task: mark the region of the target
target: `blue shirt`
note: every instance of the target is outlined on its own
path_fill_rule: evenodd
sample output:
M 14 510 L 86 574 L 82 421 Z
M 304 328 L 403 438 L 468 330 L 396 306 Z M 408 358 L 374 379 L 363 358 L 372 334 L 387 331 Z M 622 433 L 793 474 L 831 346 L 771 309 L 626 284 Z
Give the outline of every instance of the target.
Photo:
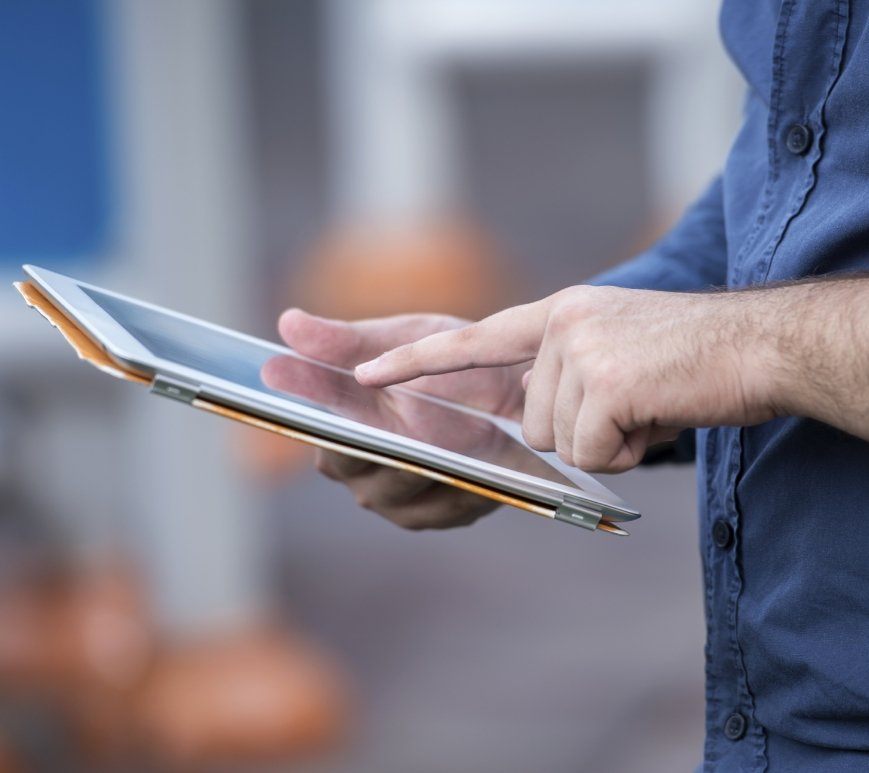
M 700 528 L 707 618 L 705 771 L 869 771 L 869 443 L 810 419 L 791 417 L 749 427 L 717 427 L 697 431 Z M 744 121 L 719 177 L 662 241 L 635 259 L 596 279 L 597 283 L 681 291 L 717 286 L 739 287 L 869 268 L 869 0 L 725 0 L 720 17 L 722 39 L 749 86 Z

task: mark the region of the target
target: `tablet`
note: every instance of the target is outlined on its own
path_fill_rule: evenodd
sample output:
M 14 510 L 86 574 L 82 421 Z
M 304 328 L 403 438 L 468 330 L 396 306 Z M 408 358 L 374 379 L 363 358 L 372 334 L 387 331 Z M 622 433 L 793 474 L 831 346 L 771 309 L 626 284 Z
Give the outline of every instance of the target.
M 504 494 L 505 501 L 527 503 L 557 520 L 586 528 L 619 532 L 618 523 L 638 518 L 640 513 L 586 473 L 563 464 L 555 453 L 536 452 L 525 443 L 518 422 L 401 386 L 378 389 L 360 386 L 350 371 L 300 355 L 292 349 L 147 303 L 36 266 L 24 266 L 25 272 L 58 309 L 120 368 L 140 375 L 151 384 L 154 393 L 236 417 L 248 417 L 319 440 L 319 445 L 359 454 L 469 488 L 479 487 Z

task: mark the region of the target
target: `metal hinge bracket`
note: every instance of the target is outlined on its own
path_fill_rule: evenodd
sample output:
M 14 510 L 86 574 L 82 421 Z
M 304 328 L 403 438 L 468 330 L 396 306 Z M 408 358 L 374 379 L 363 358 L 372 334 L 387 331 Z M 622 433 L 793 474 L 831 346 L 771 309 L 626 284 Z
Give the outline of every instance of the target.
M 573 524 L 591 530 L 595 530 L 601 519 L 601 513 L 588 508 L 571 503 L 564 503 L 555 510 L 555 518 L 560 521 Z
M 155 376 L 151 388 L 151 392 L 166 397 L 177 400 L 184 403 L 189 404 L 198 396 L 198 389 L 185 384 L 163 376 Z

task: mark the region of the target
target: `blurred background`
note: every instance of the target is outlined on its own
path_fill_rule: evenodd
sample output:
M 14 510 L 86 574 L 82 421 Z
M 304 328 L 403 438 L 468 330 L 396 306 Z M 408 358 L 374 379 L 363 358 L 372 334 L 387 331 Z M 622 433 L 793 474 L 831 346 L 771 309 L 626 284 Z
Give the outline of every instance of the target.
M 703 729 L 702 608 L 692 469 L 637 470 L 607 483 L 645 513 L 628 540 L 585 534 L 504 509 L 466 531 L 408 534 L 357 508 L 346 490 L 314 475 L 306 449 L 189 410 L 81 365 L 60 337 L 25 307 L 9 285 L 27 261 L 274 340 L 276 315 L 289 304 L 348 318 L 410 310 L 444 311 L 472 317 L 552 292 L 628 257 L 662 233 L 720 165 L 739 117 L 741 87 L 717 40 L 713 0 L 62 0 L 0 0 L 0 268 L 6 289 L 0 292 L 0 770 L 284 770 L 334 773 L 689 770 L 699 760 Z

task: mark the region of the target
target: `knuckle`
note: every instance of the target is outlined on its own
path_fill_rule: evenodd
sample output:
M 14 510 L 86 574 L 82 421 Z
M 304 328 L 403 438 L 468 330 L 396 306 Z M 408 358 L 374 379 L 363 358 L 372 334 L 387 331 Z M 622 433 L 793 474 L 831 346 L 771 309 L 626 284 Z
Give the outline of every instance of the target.
M 569 333 L 576 324 L 583 319 L 583 315 L 581 307 L 575 301 L 563 301 L 556 304 L 550 313 L 547 325 L 547 332 L 554 335 L 558 336 Z
M 556 294 L 554 302 L 549 319 L 554 332 L 567 329 L 587 318 L 593 311 L 593 288 L 582 286 L 568 288 Z
M 629 459 L 625 459 L 623 460 L 617 460 L 601 466 L 601 468 L 596 471 L 601 472 L 615 474 L 625 472 L 633 468 L 637 464 Z
M 455 330 L 453 334 L 457 342 L 461 344 L 465 344 L 471 341 L 475 337 L 478 323 L 467 324 Z
M 456 330 L 469 326 L 469 321 L 461 317 L 453 315 L 442 315 L 440 318 L 439 330 L 443 331 Z
M 564 347 L 564 355 L 566 359 L 575 364 L 583 361 L 589 354 L 593 344 L 593 340 L 585 333 L 581 335 L 572 335 Z
M 367 510 L 376 510 L 376 501 L 370 492 L 364 491 L 356 491 L 354 494 L 355 501 L 360 508 Z
M 317 470 L 327 477 L 336 481 L 345 482 L 364 475 L 372 463 L 360 459 L 335 452 L 320 450 L 315 458 L 315 466 Z
M 442 530 L 470 525 L 495 507 L 491 501 L 466 492 L 450 490 L 437 500 L 422 507 L 394 507 L 380 511 L 389 521 L 405 530 L 415 532 L 430 530 Z
M 569 452 L 573 447 L 574 423 L 569 416 L 556 416 L 554 424 L 554 438 L 555 450 L 558 452 Z
M 582 470 L 590 471 L 594 468 L 595 456 L 587 436 L 578 435 L 575 440 L 573 448 L 571 450 L 571 460 L 572 465 Z
M 532 449 L 539 451 L 548 451 L 553 450 L 553 442 L 551 437 L 551 433 L 547 432 L 540 426 L 523 424 L 522 429 L 522 434 L 525 441 Z
M 572 464 L 579 469 L 587 471 L 595 471 L 595 460 L 591 454 L 583 450 L 578 450 L 572 454 Z
M 615 300 L 613 294 L 617 288 L 582 285 L 568 288 L 556 294 L 552 310 L 550 314 L 550 322 L 553 332 L 562 332 L 573 329 L 577 325 L 587 321 L 604 312 Z
M 398 365 L 404 370 L 416 370 L 422 351 L 418 341 L 414 341 L 403 345 L 392 353 L 393 362 Z
M 337 472 L 334 468 L 334 460 L 327 454 L 319 451 L 315 457 L 314 464 L 316 470 L 321 474 L 328 478 L 335 480 L 339 479 L 339 476 Z
M 564 463 L 573 467 L 574 463 L 574 458 L 571 450 L 569 450 L 562 446 L 556 447 L 556 452 L 559 459 Z
M 426 526 L 425 523 L 411 513 L 399 508 L 386 513 L 386 517 L 394 524 L 404 530 L 414 532 L 423 530 Z
M 564 435 L 555 437 L 554 449 L 559 458 L 566 463 L 572 463 L 573 444 L 573 440 L 572 436 Z
M 464 352 L 466 357 L 466 364 L 471 367 L 475 367 L 477 363 L 475 357 L 476 343 L 483 323 L 473 323 L 460 328 L 454 331 L 442 333 L 437 336 L 437 347 L 438 351 L 452 350 L 457 349 Z
M 563 288 L 554 293 L 551 297 L 553 304 L 553 308 L 565 304 L 569 304 L 582 290 L 584 286 L 578 285 Z
M 612 358 L 598 358 L 594 364 L 589 370 L 586 379 L 588 384 L 591 389 L 598 390 L 604 396 L 612 397 L 613 393 L 619 389 L 622 383 L 623 375 L 620 367 Z
M 601 461 L 600 456 L 593 444 L 588 438 L 577 443 L 572 450 L 571 456 L 573 466 L 586 471 L 600 471 L 600 467 Z

